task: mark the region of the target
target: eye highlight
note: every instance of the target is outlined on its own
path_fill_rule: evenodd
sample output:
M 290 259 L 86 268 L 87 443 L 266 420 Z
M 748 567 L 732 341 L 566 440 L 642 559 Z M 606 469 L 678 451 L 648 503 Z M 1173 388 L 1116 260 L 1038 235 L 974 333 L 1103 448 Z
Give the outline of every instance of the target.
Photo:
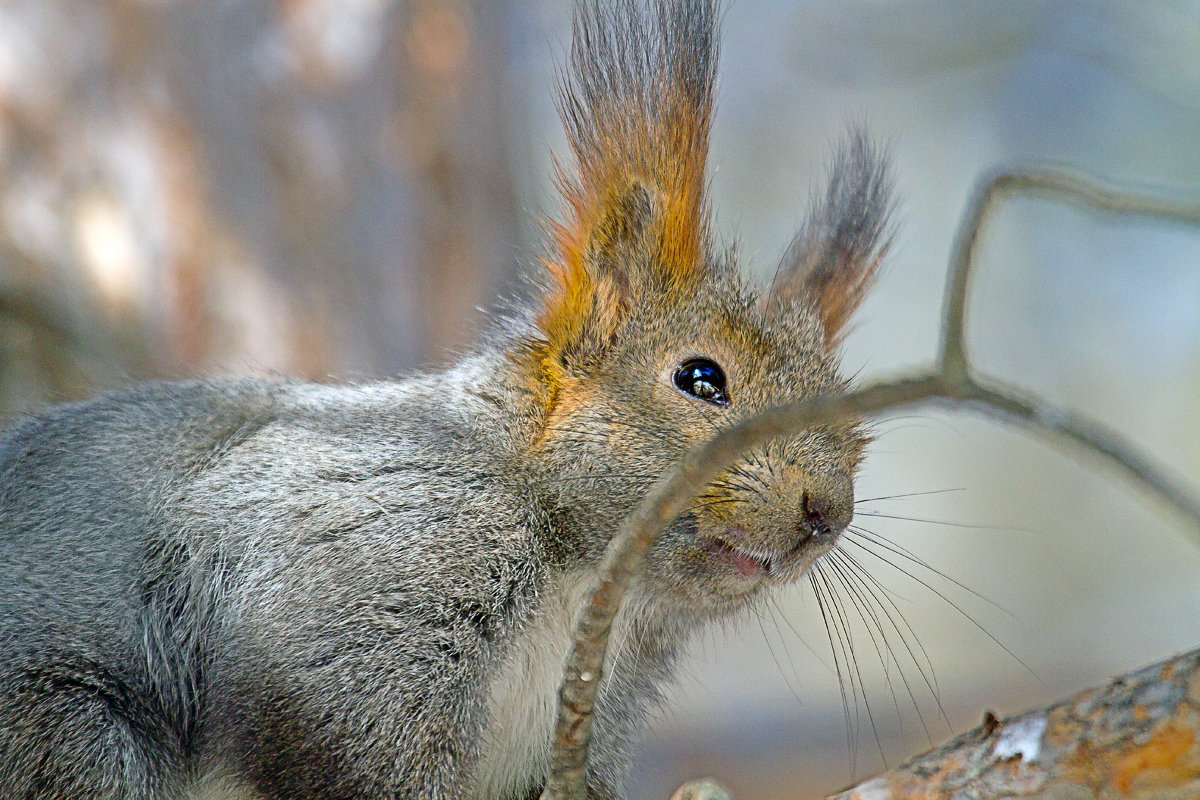
M 726 376 L 718 364 L 708 358 L 693 358 L 684 362 L 677 367 L 673 375 L 674 385 L 683 393 L 700 400 L 721 406 L 730 404 L 726 388 Z

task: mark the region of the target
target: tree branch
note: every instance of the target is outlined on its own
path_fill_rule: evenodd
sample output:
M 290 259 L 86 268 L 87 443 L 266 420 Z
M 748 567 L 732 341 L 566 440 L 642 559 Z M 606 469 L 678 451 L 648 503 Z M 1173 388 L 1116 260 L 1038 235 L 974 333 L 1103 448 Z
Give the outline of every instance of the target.
M 991 213 L 1004 198 L 1014 195 L 1042 195 L 1112 214 L 1150 218 L 1200 227 L 1200 200 L 1180 201 L 1126 188 L 1061 167 L 1046 166 L 1021 169 L 997 170 L 984 177 L 974 191 L 956 234 L 948 276 L 939 362 L 942 374 L 955 377 L 968 370 L 965 340 L 965 319 L 970 279 L 977 260 L 979 245 Z
M 1200 796 L 1200 649 L 1117 678 L 1104 687 L 1094 688 L 1048 706 L 1001 721 L 988 713 L 980 726 L 886 774 L 847 789 L 828 800 L 949 800 L 953 798 L 1055 800 L 1107 800 L 1118 797 L 1140 800 L 1185 800 Z

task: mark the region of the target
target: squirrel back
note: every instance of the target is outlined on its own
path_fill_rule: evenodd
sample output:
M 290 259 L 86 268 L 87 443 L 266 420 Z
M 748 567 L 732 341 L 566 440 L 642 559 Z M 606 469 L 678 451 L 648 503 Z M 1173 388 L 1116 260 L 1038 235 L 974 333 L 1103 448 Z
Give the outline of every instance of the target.
M 473 352 L 444 372 L 358 386 L 245 380 L 152 385 L 52 409 L 10 428 L 0 447 L 0 796 L 50 798 L 524 798 L 537 796 L 545 779 L 561 665 L 584 589 L 620 520 L 688 448 L 760 408 L 845 386 L 835 352 L 846 321 L 870 284 L 883 250 L 889 204 L 885 170 L 863 135 L 852 135 L 835 162 L 829 186 L 765 292 L 740 277 L 733 252 L 712 241 L 706 192 L 706 162 L 716 60 L 716 3 L 711 0 L 653 0 L 645 11 L 630 0 L 582 3 L 560 101 L 572 155 L 556 169 L 566 212 L 551 225 L 543 289 L 529 307 L 499 319 Z M 776 584 L 792 582 L 833 545 L 853 514 L 853 480 L 868 438 L 858 424 L 824 425 L 753 451 L 718 479 L 661 536 L 620 617 L 598 705 L 588 778 L 590 797 L 617 798 L 631 747 L 683 644 L 706 623 L 751 606 Z

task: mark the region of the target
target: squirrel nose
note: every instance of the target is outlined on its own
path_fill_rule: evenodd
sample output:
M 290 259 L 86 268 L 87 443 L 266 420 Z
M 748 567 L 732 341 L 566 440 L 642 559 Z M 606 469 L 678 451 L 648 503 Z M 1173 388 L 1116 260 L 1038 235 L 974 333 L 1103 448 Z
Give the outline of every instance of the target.
M 852 487 L 848 479 L 844 481 L 835 481 L 836 486 L 824 487 L 820 490 L 807 490 L 803 492 L 800 512 L 796 527 L 802 544 L 811 539 L 819 543 L 828 543 L 835 539 L 848 525 L 852 516 Z

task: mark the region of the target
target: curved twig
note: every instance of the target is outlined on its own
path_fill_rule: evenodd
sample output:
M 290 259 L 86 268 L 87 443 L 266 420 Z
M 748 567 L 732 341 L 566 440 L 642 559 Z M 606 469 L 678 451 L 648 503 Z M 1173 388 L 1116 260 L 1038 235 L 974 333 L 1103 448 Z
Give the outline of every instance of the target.
M 965 344 L 965 318 L 970 278 L 977 259 L 979 245 L 990 215 L 1002 199 L 1015 194 L 1044 195 L 1115 215 L 1146 217 L 1200 227 L 1200 200 L 1181 201 L 1127 188 L 1062 167 L 1044 166 L 991 171 L 980 181 L 972 195 L 955 237 L 947 284 L 939 362 L 941 374 L 956 376 L 965 373 L 968 367 Z

